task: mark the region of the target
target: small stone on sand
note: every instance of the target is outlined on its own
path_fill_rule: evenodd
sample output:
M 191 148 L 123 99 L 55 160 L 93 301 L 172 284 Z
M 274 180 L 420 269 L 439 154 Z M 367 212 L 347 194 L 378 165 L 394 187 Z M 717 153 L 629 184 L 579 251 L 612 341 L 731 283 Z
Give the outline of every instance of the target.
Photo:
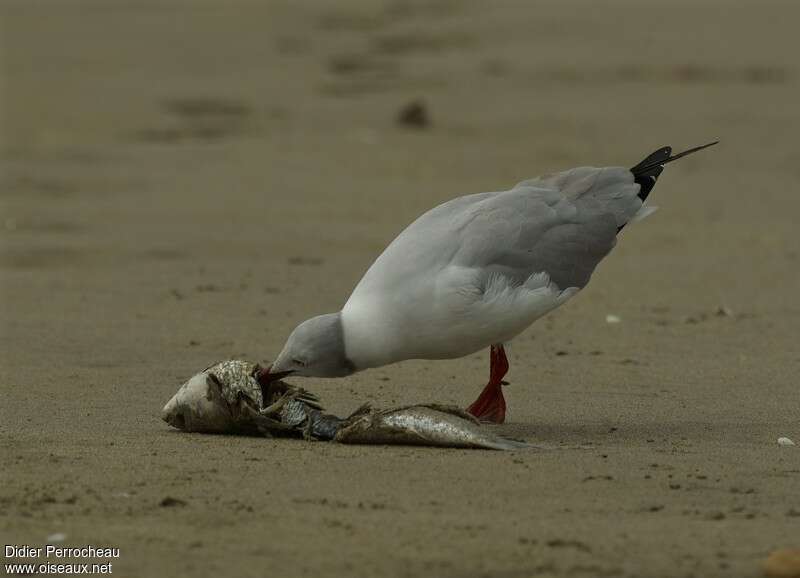
M 787 437 L 781 437 L 777 439 L 777 444 L 780 446 L 794 446 L 796 445 L 794 441 Z
M 732 309 L 723 305 L 719 305 L 715 311 L 714 314 L 719 317 L 733 317 L 734 315 Z
M 413 101 L 402 107 L 397 116 L 397 122 L 402 125 L 413 128 L 426 128 L 431 124 L 431 120 L 424 102 L 418 100 Z

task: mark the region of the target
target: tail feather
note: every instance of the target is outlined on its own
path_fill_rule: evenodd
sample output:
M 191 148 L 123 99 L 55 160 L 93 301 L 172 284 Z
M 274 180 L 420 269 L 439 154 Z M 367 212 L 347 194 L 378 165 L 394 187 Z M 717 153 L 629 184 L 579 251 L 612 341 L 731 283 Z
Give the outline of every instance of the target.
M 640 185 L 639 198 L 644 202 L 654 187 L 657 180 L 663 170 L 664 164 L 671 155 L 672 148 L 669 146 L 665 146 L 652 153 L 637 165 L 629 170 L 634 174 L 634 182 Z
M 672 148 L 669 146 L 662 147 L 649 155 L 635 166 L 628 170 L 634 175 L 634 182 L 640 186 L 638 196 L 643 203 L 648 197 L 655 185 L 658 178 L 664 169 L 664 165 L 668 163 L 716 144 L 720 141 L 715 141 L 710 143 L 689 149 L 672 156 Z M 655 210 L 643 207 L 630 222 L 634 222 L 640 220 Z M 622 230 L 625 225 L 618 227 L 618 232 Z
M 719 140 L 696 147 L 692 148 L 672 156 L 672 148 L 668 146 L 663 147 L 651 154 L 634 167 L 630 169 L 634 176 L 634 180 L 640 187 L 639 198 L 643 201 L 647 199 L 664 167 L 664 165 L 675 160 L 717 144 Z

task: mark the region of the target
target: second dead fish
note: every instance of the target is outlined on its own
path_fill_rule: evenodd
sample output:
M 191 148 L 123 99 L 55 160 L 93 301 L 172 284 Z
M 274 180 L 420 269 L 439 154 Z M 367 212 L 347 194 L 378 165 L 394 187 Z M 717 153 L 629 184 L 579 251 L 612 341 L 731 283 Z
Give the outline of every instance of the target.
M 505 450 L 532 448 L 532 445 L 499 436 L 486 429 L 471 415 L 456 407 L 432 405 L 415 405 L 396 409 L 382 410 L 374 410 L 368 407 L 358 411 L 345 420 L 334 437 L 335 441 L 351 444 L 401 444 L 435 446 L 462 448 L 479 448 Z

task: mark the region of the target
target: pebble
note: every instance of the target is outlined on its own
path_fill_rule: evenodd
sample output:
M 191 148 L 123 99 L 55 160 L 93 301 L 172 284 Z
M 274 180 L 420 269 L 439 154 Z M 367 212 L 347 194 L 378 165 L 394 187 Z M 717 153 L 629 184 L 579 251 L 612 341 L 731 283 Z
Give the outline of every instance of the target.
M 607 323 L 612 324 L 616 324 L 621 322 L 621 318 L 619 316 L 611 314 L 607 314 L 605 319 Z
M 723 305 L 719 305 L 715 311 L 714 314 L 719 317 L 734 317 L 734 312 L 730 308 Z
M 796 445 L 794 441 L 787 437 L 781 437 L 777 439 L 777 444 L 780 446 L 794 446 Z
M 66 539 L 66 534 L 62 533 L 53 533 L 47 537 L 47 542 L 53 543 L 62 542 Z
M 426 106 L 424 102 L 420 100 L 415 100 L 402 107 L 397 116 L 397 122 L 402 125 L 409 127 L 421 129 L 430 126 L 431 120 Z

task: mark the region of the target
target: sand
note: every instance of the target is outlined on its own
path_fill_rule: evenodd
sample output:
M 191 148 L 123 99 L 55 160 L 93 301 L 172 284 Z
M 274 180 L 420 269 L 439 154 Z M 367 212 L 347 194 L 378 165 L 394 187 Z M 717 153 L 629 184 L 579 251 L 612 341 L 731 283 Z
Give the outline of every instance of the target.
M 439 577 L 622 576 L 759 576 L 761 562 L 773 549 L 800 545 L 800 447 L 778 447 L 778 436 L 800 441 L 797 394 L 800 255 L 797 230 L 800 124 L 796 28 L 800 5 L 792 2 L 501 2 L 383 3 L 152 2 L 4 2 L 2 8 L 2 183 L 0 187 L 0 385 L 0 542 L 41 546 L 54 533 L 66 534 L 62 545 L 118 546 L 113 573 L 120 576 L 435 576 Z M 380 250 L 417 214 L 452 196 L 507 187 L 524 178 L 581 164 L 631 166 L 662 144 L 687 148 L 719 137 L 723 144 L 670 166 L 652 194 L 661 211 L 627 231 L 585 291 L 512 342 L 508 423 L 498 431 L 556 447 L 553 451 L 508 453 L 401 447 L 368 447 L 178 433 L 159 420 L 159 410 L 185 378 L 228 356 L 268 362 L 299 320 L 338 308 Z M 306 380 L 333 412 L 347 413 L 365 400 L 383 407 L 409 402 L 470 403 L 486 381 L 487 352 L 452 362 L 408 362 L 339 380 Z M 397 125 L 398 112 L 416 98 L 423 100 L 431 122 L 425 127 Z

